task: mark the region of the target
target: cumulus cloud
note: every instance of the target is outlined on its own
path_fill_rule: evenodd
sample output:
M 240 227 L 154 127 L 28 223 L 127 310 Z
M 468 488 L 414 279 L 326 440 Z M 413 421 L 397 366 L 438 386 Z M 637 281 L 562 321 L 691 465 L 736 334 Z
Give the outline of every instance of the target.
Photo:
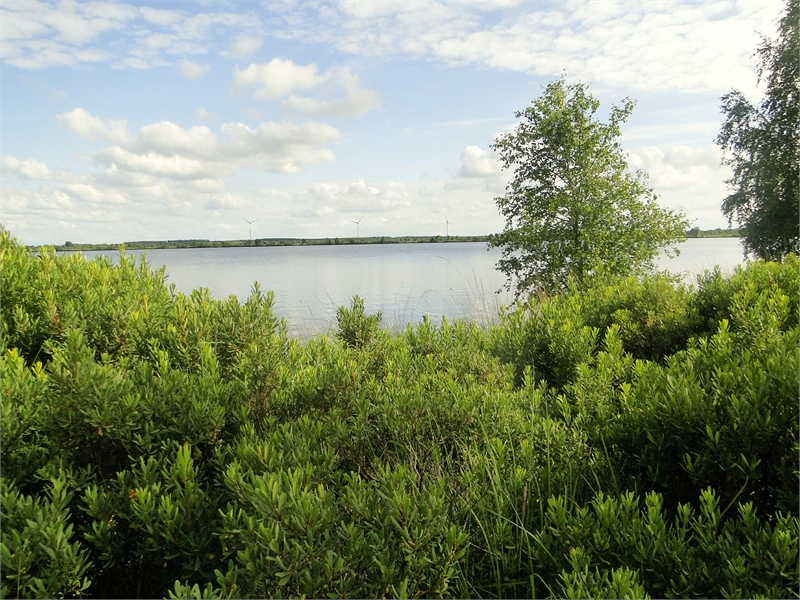
M 3 205 L 4 218 L 8 215 L 23 215 L 28 211 L 54 212 L 73 207 L 73 202 L 69 195 L 60 190 L 44 187 L 35 190 L 11 188 L 3 186 L 2 191 L 4 206 Z
M 120 190 L 108 187 L 102 189 L 92 183 L 85 182 L 83 183 L 77 183 L 67 184 L 63 186 L 62 191 L 66 192 L 69 196 L 85 203 L 106 205 L 111 204 L 126 204 L 127 201 L 124 195 Z
M 502 172 L 501 166 L 496 155 L 492 152 L 482 150 L 480 147 L 472 145 L 465 148 L 461 155 L 461 166 L 459 172 L 462 177 L 493 177 L 500 176 Z
M 57 115 L 57 119 L 80 136 L 90 141 L 95 141 L 96 137 L 104 138 L 117 143 L 124 143 L 132 139 L 127 130 L 127 120 L 105 120 L 91 114 L 84 109 L 79 107 L 68 112 Z
M 257 64 L 253 63 L 241 70 L 237 67 L 234 71 L 234 82 L 236 87 L 243 88 L 255 85 L 254 97 L 263 100 L 271 100 L 290 93 L 298 89 L 311 89 L 326 81 L 326 77 L 319 74 L 317 66 L 313 64 L 303 66 L 295 64 L 293 61 L 276 58 L 268 63 Z
M 212 211 L 234 209 L 253 204 L 246 197 L 227 191 L 225 182 L 219 179 L 171 180 L 147 174 L 124 171 L 113 165 L 100 173 L 77 176 L 66 173 L 57 173 L 46 183 L 35 188 L 20 188 L 4 185 L 0 191 L 4 200 L 3 213 L 4 223 L 14 228 L 15 233 L 34 229 L 40 236 L 46 232 L 63 231 L 63 226 L 51 224 L 54 219 L 70 223 L 72 227 L 80 223 L 79 230 L 95 229 L 94 240 L 105 239 L 110 230 L 96 229 L 99 224 L 114 223 L 118 231 L 128 231 L 131 224 L 138 221 L 148 222 L 158 215 L 159 219 L 185 215 L 188 209 L 204 207 Z M 2 164 L 24 170 L 26 165 L 12 157 L 5 157 Z M 53 173 L 46 164 L 32 165 L 39 171 Z M 53 238 L 44 241 L 52 244 Z
M 724 225 L 719 210 L 722 201 L 727 194 L 727 190 L 724 180 L 730 177 L 730 169 L 720 164 L 721 156 L 719 148 L 713 145 L 699 147 L 675 146 L 664 148 L 652 146 L 640 148 L 631 152 L 628 162 L 632 169 L 640 169 L 649 175 L 648 184 L 659 196 L 660 203 L 671 208 L 684 210 L 700 219 L 700 227 L 715 227 Z
M 381 107 L 381 99 L 379 94 L 362 86 L 358 77 L 346 67 L 333 67 L 321 75 L 316 64 L 298 65 L 292 61 L 275 58 L 268 63 L 252 64 L 241 70 L 237 67 L 234 72 L 234 84 L 238 88 L 256 87 L 252 97 L 263 100 L 272 100 L 289 95 L 284 105 L 299 111 L 310 114 L 325 114 L 346 118 L 358 116 Z M 343 90 L 345 96 L 331 99 L 322 99 L 296 95 L 292 92 L 304 90 L 308 91 L 313 89 L 331 94 Z
M 90 114 L 82 108 L 58 115 L 59 120 L 86 139 L 104 138 L 116 144 L 94 153 L 94 159 L 110 168 L 172 179 L 211 179 L 227 175 L 241 168 L 254 168 L 273 172 L 296 173 L 304 166 L 333 160 L 333 154 L 325 146 L 342 138 L 340 132 L 330 125 L 308 121 L 303 123 L 287 122 L 263 122 L 253 129 L 244 124 L 231 122 L 222 124 L 219 136 L 206 126 L 194 126 L 187 129 L 166 121 L 143 126 L 135 136 L 127 130 L 126 122 L 105 120 Z
M 3 156 L 2 163 L 4 172 L 11 173 L 16 179 L 38 180 L 46 183 L 37 188 L 33 188 L 10 190 L 8 198 L 14 197 L 18 202 L 22 199 L 27 207 L 36 209 L 49 206 L 55 208 L 74 207 L 96 205 L 127 204 L 131 198 L 136 198 L 141 194 L 153 196 L 155 190 L 163 186 L 163 182 L 157 178 L 145 174 L 122 171 L 114 165 L 99 174 L 87 174 L 78 176 L 66 171 L 54 171 L 46 164 L 32 159 L 20 160 L 12 156 Z M 13 204 L 7 205 L 3 209 L 13 208 Z
M 456 170 L 452 179 L 444 184 L 444 189 L 449 191 L 466 190 L 480 190 L 486 193 L 497 194 L 503 191 L 510 176 L 509 172 L 503 171 L 497 155 L 492 150 L 486 151 L 476 145 L 470 145 L 463 150 L 460 157 L 460 167 Z
M 709 145 L 704 147 L 694 148 L 683 146 L 675 146 L 664 149 L 657 147 L 644 147 L 637 150 L 629 156 L 629 163 L 632 167 L 641 169 L 649 175 L 649 184 L 657 189 L 674 189 L 704 187 L 711 181 L 722 181 L 730 170 L 720 164 L 722 156 L 718 147 L 714 145 Z
M 20 179 L 39 180 L 50 180 L 54 178 L 54 175 L 46 164 L 33 159 L 20 160 L 12 156 L 3 156 L 1 160 L 4 172 L 12 174 Z
M 188 80 L 198 80 L 204 76 L 211 68 L 209 64 L 199 64 L 186 60 L 181 62 L 180 68 L 182 76 Z
M 341 138 L 339 131 L 329 125 L 313 122 L 264 122 L 252 127 L 242 123 L 228 122 L 215 131 L 206 126 L 182 127 L 167 121 L 146 125 L 132 132 L 124 120 L 107 120 L 78 108 L 58 116 L 61 122 L 83 138 L 95 142 L 100 147 L 88 157 L 102 168 L 97 172 L 78 175 L 54 170 L 39 160 L 5 156 L 0 161 L 5 177 L 2 193 L 4 223 L 19 235 L 31 235 L 51 244 L 53 239 L 41 239 L 44 234 L 62 236 L 48 211 L 71 223 L 89 223 L 78 228 L 84 232 L 93 231 L 93 241 L 106 239 L 116 231 L 118 235 L 139 231 L 141 236 L 162 236 L 169 219 L 177 219 L 191 229 L 186 213 L 199 214 L 194 209 L 205 208 L 202 214 L 219 216 L 244 207 L 253 207 L 257 193 L 229 190 L 224 179 L 242 169 L 256 169 L 269 172 L 294 173 L 309 165 L 334 159 L 327 146 Z M 115 226 L 98 229 L 98 224 L 110 222 Z M 32 179 L 43 183 L 38 188 L 30 187 Z M 377 201 L 392 200 L 388 192 Z M 284 200 L 281 209 L 287 210 L 291 203 Z M 160 224 L 148 225 L 156 217 Z
M 329 114 L 337 117 L 348 118 L 359 116 L 373 110 L 380 109 L 382 104 L 380 95 L 375 91 L 364 88 L 357 77 L 345 67 L 333 69 L 328 72 L 328 80 L 333 82 L 333 86 L 343 88 L 345 94 L 343 98 L 338 98 L 331 100 L 320 100 L 292 95 L 287 99 L 287 105 L 302 112 L 313 114 Z

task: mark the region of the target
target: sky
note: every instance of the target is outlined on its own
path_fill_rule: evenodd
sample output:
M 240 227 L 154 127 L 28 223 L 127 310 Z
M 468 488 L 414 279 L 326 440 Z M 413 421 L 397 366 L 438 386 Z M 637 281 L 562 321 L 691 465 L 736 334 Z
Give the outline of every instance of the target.
M 719 98 L 734 87 L 756 102 L 760 98 L 754 53 L 762 36 L 774 37 L 783 1 L 523 1 L 159 2 L 50 2 L 3 0 L 0 4 L 0 50 L 2 89 L 0 223 L 25 244 L 100 243 L 176 239 L 247 239 L 251 220 L 253 237 L 321 237 L 446 235 L 472 235 L 500 232 L 504 225 L 493 199 L 503 194 L 511 172 L 503 170 L 490 146 L 498 135 L 514 130 L 516 112 L 528 107 L 549 82 L 564 74 L 570 82 L 582 81 L 601 102 L 600 118 L 605 120 L 611 106 L 630 96 L 638 103 L 621 136 L 631 169 L 642 169 L 663 206 L 684 211 L 695 227 L 711 228 L 728 226 L 719 209 L 730 174 L 714 141 L 722 121 Z

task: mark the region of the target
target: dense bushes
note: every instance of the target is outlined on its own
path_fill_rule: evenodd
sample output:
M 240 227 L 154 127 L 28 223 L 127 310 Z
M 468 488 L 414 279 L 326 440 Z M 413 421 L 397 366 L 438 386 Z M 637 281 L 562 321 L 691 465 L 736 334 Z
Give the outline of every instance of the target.
M 272 312 L 272 297 L 255 288 L 248 302 L 214 301 L 202 290 L 185 297 L 164 283 L 164 274 L 123 256 L 119 265 L 45 253 L 33 256 L 2 231 L 2 597 L 195 597 L 347 596 L 622 597 L 798 597 L 798 260 L 790 256 L 783 264 L 755 263 L 728 278 L 710 272 L 694 291 L 661 277 L 604 281 L 514 308 L 488 331 L 464 322 L 423 323 L 398 335 L 388 335 L 359 299 L 338 312 L 339 332 L 302 343 L 287 339 L 284 325 Z

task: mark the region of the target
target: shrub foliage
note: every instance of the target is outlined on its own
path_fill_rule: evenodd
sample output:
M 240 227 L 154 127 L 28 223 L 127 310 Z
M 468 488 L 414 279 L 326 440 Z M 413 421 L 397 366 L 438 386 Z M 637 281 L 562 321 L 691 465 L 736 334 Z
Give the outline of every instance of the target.
M 272 295 L 255 287 L 247 302 L 212 300 L 206 290 L 183 296 L 165 283 L 165 273 L 122 254 L 117 264 L 46 252 L 32 254 L 2 230 L 1 386 L 2 390 L 2 597 L 169 597 L 174 598 L 321 597 L 798 597 L 798 260 L 792 256 L 780 264 L 756 262 L 726 278 L 713 271 L 689 289 L 662 277 L 598 280 L 588 289 L 539 298 L 508 311 L 488 330 L 463 322 L 422 323 L 394 336 L 380 329 L 380 314 L 369 315 L 360 298 L 339 311 L 337 335 L 301 342 L 287 339 L 285 325 L 272 311 Z

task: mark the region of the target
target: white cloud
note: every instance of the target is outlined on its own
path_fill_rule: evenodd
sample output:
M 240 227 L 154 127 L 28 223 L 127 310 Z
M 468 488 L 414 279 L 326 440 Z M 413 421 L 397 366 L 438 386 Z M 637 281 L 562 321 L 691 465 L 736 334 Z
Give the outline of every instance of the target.
M 359 116 L 373 110 L 380 109 L 382 104 L 380 95 L 376 92 L 362 87 L 357 76 L 353 74 L 345 67 L 333 69 L 327 73 L 334 86 L 342 87 L 345 93 L 344 97 L 331 100 L 320 100 L 292 95 L 287 100 L 287 105 L 302 112 L 313 114 L 329 114 L 337 117 L 348 118 Z
M 4 217 L 8 215 L 24 215 L 28 211 L 54 212 L 73 207 L 73 202 L 69 195 L 60 190 L 44 187 L 34 190 L 10 188 L 4 186 L 2 189 Z
M 180 68 L 182 76 L 188 80 L 198 80 L 204 76 L 211 68 L 209 64 L 199 64 L 186 60 L 181 62 Z
M 140 9 L 141 16 L 148 22 L 159 25 L 173 25 L 180 22 L 184 18 L 180 14 L 173 11 L 158 9 L 147 7 L 141 7 Z
M 231 141 L 221 144 L 222 153 L 247 166 L 252 166 L 266 170 L 290 173 L 298 172 L 301 166 L 334 160 L 333 154 L 323 146 L 341 139 L 341 134 L 333 126 L 309 121 L 299 124 L 287 121 L 281 122 L 262 122 L 256 129 L 252 129 L 241 123 L 226 123 L 221 128 L 221 132 L 229 137 Z
M 223 179 L 210 179 L 200 179 L 182 182 L 181 183 L 182 188 L 193 193 L 208 194 L 219 194 L 226 191 L 226 185 Z
M 472 145 L 465 148 L 461 155 L 461 166 L 459 172 L 462 177 L 494 177 L 502 174 L 502 168 L 497 156 L 492 152 L 484 151 L 480 147 Z
M 220 127 L 221 137 L 205 126 L 194 126 L 187 129 L 170 122 L 159 122 L 142 127 L 136 135 L 129 134 L 125 120 L 115 121 L 105 120 L 90 114 L 81 107 L 57 116 L 68 127 L 86 139 L 104 138 L 116 144 L 94 153 L 94 159 L 108 168 L 172 179 L 212 179 L 227 175 L 244 168 L 255 168 L 266 171 L 296 173 L 304 166 L 333 160 L 333 153 L 324 146 L 341 139 L 341 133 L 330 125 L 308 121 L 303 123 L 289 122 L 263 122 L 253 130 L 243 123 L 225 123 Z
M 306 190 L 297 194 L 297 206 L 292 214 L 296 216 L 309 216 L 339 213 L 384 213 L 411 206 L 410 195 L 406 185 L 398 182 L 389 182 L 373 185 L 367 184 L 362 178 L 348 184 L 324 183 L 315 184 Z
M 722 118 L 721 116 L 715 119 L 699 120 L 681 120 L 687 118 L 677 111 L 667 116 L 663 123 L 634 126 L 623 125 L 623 138 L 626 143 L 648 141 L 652 144 L 655 139 L 660 143 L 664 141 L 682 141 L 691 140 L 691 142 L 707 141 L 714 138 L 719 130 Z
M 101 174 L 97 176 L 98 181 L 114 187 L 130 189 L 140 189 L 148 187 L 157 186 L 161 181 L 154 176 L 142 173 L 132 172 L 119 169 L 116 165 L 112 165 L 105 169 Z
M 272 100 L 288 95 L 285 105 L 293 109 L 309 114 L 327 114 L 339 117 L 356 117 L 381 107 L 381 99 L 379 93 L 362 87 L 358 78 L 346 67 L 333 67 L 323 74 L 319 73 L 318 67 L 314 64 L 300 66 L 291 61 L 276 58 L 268 63 L 257 64 L 253 63 L 243 70 L 234 69 L 234 81 L 237 88 L 257 87 L 252 97 L 263 100 Z M 340 89 L 344 90 L 344 97 L 327 100 L 294 95 L 293 91 L 318 89 L 322 87 L 322 92 L 334 93 Z
M 216 38 L 234 30 L 243 42 L 236 46 L 243 51 L 253 47 L 252 37 L 244 34 L 260 31 L 262 25 L 258 15 L 251 13 L 206 12 L 192 15 L 183 10 L 174 11 L 114 2 L 44 2 L 29 0 L 25 2 L 5 2 L 0 7 L 0 54 L 5 63 L 21 69 L 38 69 L 50 66 L 73 66 L 88 62 L 113 61 L 115 67 L 141 69 L 172 64 L 175 56 L 182 57 L 205 54 L 216 45 Z
M 151 152 L 167 156 L 187 156 L 208 159 L 213 159 L 218 147 L 218 137 L 206 126 L 195 126 L 185 129 L 171 122 L 162 121 L 142 127 L 136 137 L 127 142 L 124 147 L 138 154 L 145 154 Z
M 249 203 L 239 196 L 226 192 L 227 193 L 218 194 L 212 197 L 204 207 L 209 210 L 220 210 L 218 209 L 229 210 L 238 209 L 247 206 Z
M 64 185 L 62 189 L 69 194 L 69 196 L 85 203 L 106 205 L 109 204 L 126 204 L 127 201 L 123 193 L 116 189 L 111 188 L 99 189 L 92 183 L 75 183 Z
M 674 146 L 664 150 L 658 147 L 645 147 L 638 149 L 630 155 L 629 163 L 632 167 L 641 169 L 649 175 L 649 184 L 658 190 L 663 189 L 674 189 L 704 187 L 710 180 L 722 181 L 729 169 L 720 164 L 722 156 L 718 146 L 710 145 L 705 147 L 695 148 L 684 146 Z
M 123 29 L 138 14 L 134 7 L 118 4 L 80 4 L 73 2 L 63 2 L 58 4 L 30 1 L 17 3 L 4 3 L 1 10 L 2 29 L 0 36 L 3 40 L 2 54 L 6 63 L 22 68 L 39 68 L 51 65 L 68 65 L 109 58 L 109 53 L 95 48 L 84 47 L 105 32 Z
M 59 120 L 76 133 L 101 147 L 89 157 L 102 168 L 97 172 L 80 175 L 54 170 L 42 161 L 5 156 L 0 161 L 5 176 L 2 192 L 4 225 L 13 228 L 15 234 L 49 243 L 62 238 L 62 230 L 53 219 L 80 224 L 72 238 L 78 239 L 80 231 L 94 240 L 150 239 L 164 236 L 164 226 L 174 232 L 171 221 L 176 218 L 186 229 L 185 237 L 192 237 L 195 225 L 187 215 L 202 222 L 205 218 L 197 214 L 219 215 L 266 200 L 259 192 L 228 190 L 225 178 L 242 169 L 256 169 L 269 172 L 294 173 L 309 165 L 331 160 L 333 156 L 327 145 L 342 138 L 339 131 L 324 123 L 264 122 L 255 127 L 233 122 L 223 124 L 216 132 L 205 126 L 182 127 L 170 122 L 151 123 L 132 133 L 124 120 L 106 120 L 79 108 L 59 115 Z M 284 198 L 276 208 L 277 212 L 288 212 L 292 198 Z M 393 201 L 392 190 L 387 190 L 377 201 Z M 26 180 L 40 180 L 43 184 L 33 189 Z
M 115 166 L 123 170 L 142 173 L 158 177 L 164 177 L 174 179 L 187 179 L 208 178 L 228 174 L 226 170 L 221 169 L 218 165 L 197 159 L 178 155 L 163 155 L 152 151 L 143 153 L 134 153 L 119 147 L 110 147 L 96 154 L 96 160 L 110 167 Z
M 486 151 L 475 145 L 470 145 L 463 150 L 460 157 L 461 164 L 451 180 L 443 184 L 443 189 L 447 191 L 469 190 L 480 191 L 494 196 L 503 192 L 508 181 L 511 176 L 511 172 L 503 170 L 497 154 L 490 150 Z
M 450 234 L 486 233 L 499 230 L 501 223 L 493 204 L 484 193 L 470 189 L 447 192 L 440 182 L 371 181 L 366 179 L 321 182 L 311 185 L 304 183 L 282 183 L 260 190 L 228 190 L 223 179 L 178 180 L 127 171 L 113 166 L 98 174 L 75 177 L 69 181 L 56 181 L 33 190 L 6 187 L 2 191 L 4 202 L 3 222 L 27 243 L 52 243 L 69 239 L 73 241 L 106 242 L 141 239 L 171 239 L 205 237 L 216 239 L 247 236 L 239 210 L 247 210 L 247 217 L 260 218 L 260 234 L 303 237 L 352 236 L 356 233 L 352 220 L 361 219 L 361 235 L 444 235 L 446 231 L 445 214 L 450 222 Z M 71 224 L 69 228 L 61 227 L 61 221 Z
M 2 162 L 3 170 L 16 176 L 22 179 L 39 180 L 50 180 L 55 177 L 47 165 L 34 159 L 20 160 L 12 156 L 2 156 Z
M 233 43 L 231 54 L 238 57 L 243 57 L 248 56 L 255 52 L 263 45 L 263 41 L 259 39 L 243 36 L 238 38 L 234 44 Z
M 114 121 L 110 120 L 104 120 L 89 113 L 84 109 L 79 107 L 69 112 L 57 115 L 57 119 L 73 131 L 85 139 L 93 141 L 98 137 L 105 138 L 113 142 L 122 143 L 129 141 L 131 137 L 127 130 L 127 122 L 123 120 Z
M 359 19 L 369 19 L 394 14 L 402 11 L 407 7 L 408 3 L 399 1 L 365 2 L 358 0 L 344 0 L 339 3 L 340 10 L 345 13 L 353 16 Z
M 293 61 L 276 58 L 268 63 L 257 64 L 253 63 L 241 71 L 238 67 L 234 70 L 234 82 L 237 87 L 242 88 L 253 86 L 257 88 L 253 95 L 256 99 L 271 100 L 290 93 L 298 89 L 312 89 L 325 81 L 326 77 L 319 75 L 317 66 L 313 64 L 304 66 L 296 65 Z
M 215 50 L 226 56 L 247 56 L 258 49 L 265 35 L 327 45 L 347 54 L 378 56 L 401 54 L 457 65 L 468 64 L 554 77 L 564 71 L 600 86 L 652 92 L 708 93 L 718 94 L 734 86 L 748 93 L 755 91 L 753 50 L 759 42 L 757 30 L 770 35 L 784 3 L 779 1 L 713 0 L 704 3 L 658 1 L 634 3 L 620 1 L 552 3 L 502 2 L 345 2 L 312 10 L 302 4 L 269 8 L 269 31 L 257 13 L 200 12 L 196 14 L 111 2 L 47 2 L 30 1 L 0 5 L 0 53 L 7 64 L 23 69 L 76 65 L 88 62 L 113 61 L 117 67 L 138 69 L 167 64 Z M 261 81 L 258 93 L 267 99 L 310 88 L 297 86 L 283 92 L 280 84 Z M 237 35 L 232 46 L 227 35 Z
M 754 90 L 752 49 L 759 43 L 758 30 L 770 34 L 784 4 L 778 0 L 759 2 L 717 0 L 702 3 L 657 1 L 637 3 L 619 1 L 552 3 L 521 3 L 505 7 L 492 3 L 490 14 L 485 12 L 486 6 L 473 3 L 341 2 L 335 18 L 329 18 L 330 28 L 307 22 L 304 11 L 286 11 L 284 34 L 295 39 L 335 45 L 340 51 L 360 55 L 404 54 L 441 61 L 454 65 L 468 64 L 529 73 L 540 76 L 556 76 L 565 70 L 571 75 L 607 88 L 624 88 L 646 92 L 721 93 L 733 86 L 748 92 Z
M 640 169 L 649 175 L 648 185 L 660 196 L 659 202 L 671 208 L 683 210 L 699 219 L 701 228 L 724 226 L 724 221 L 719 210 L 722 201 L 727 194 L 727 190 L 724 180 L 730 177 L 730 169 L 720 164 L 721 154 L 719 148 L 713 144 L 701 147 L 674 146 L 665 148 L 651 146 L 637 149 L 630 154 L 628 162 L 632 169 Z

